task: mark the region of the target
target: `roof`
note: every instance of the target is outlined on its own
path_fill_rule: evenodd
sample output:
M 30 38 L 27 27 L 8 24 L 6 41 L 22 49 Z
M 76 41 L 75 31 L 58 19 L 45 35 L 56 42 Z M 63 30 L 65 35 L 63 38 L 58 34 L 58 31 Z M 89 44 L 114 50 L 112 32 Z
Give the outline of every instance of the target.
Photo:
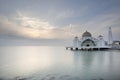
M 87 31 L 83 33 L 82 37 L 92 37 L 91 33 Z

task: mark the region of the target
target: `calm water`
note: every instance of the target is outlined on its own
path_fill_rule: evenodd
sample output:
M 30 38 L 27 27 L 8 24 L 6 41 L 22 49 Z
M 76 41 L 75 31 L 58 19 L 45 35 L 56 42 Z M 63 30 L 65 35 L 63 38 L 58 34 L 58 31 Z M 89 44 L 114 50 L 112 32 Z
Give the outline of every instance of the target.
M 7 46 L 2 46 L 4 47 L 0 47 L 0 80 L 16 80 L 20 78 L 24 78 L 27 80 L 120 80 L 120 51 L 116 50 L 102 51 L 75 51 L 65 50 L 65 47 L 59 47 L 41 46 L 11 46 L 13 47 Z

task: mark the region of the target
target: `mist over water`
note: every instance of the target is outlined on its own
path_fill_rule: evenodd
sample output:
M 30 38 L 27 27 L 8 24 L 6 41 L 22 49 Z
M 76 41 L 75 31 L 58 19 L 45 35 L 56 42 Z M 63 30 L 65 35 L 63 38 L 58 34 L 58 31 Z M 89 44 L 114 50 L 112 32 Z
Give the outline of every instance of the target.
M 18 80 L 18 78 L 24 80 L 120 80 L 120 75 L 119 77 L 120 71 L 120 51 L 118 50 L 99 51 L 74 51 L 66 50 L 65 47 L 61 47 L 57 46 L 58 47 L 50 46 L 7 46 L 1 46 L 0 49 L 0 80 Z

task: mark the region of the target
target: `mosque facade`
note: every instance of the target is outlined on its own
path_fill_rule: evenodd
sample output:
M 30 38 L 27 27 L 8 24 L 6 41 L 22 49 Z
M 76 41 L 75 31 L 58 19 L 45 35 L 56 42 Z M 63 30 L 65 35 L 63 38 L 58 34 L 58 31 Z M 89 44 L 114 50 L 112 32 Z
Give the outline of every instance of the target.
M 71 49 L 79 50 L 77 49 L 84 50 L 95 50 L 104 49 L 108 49 L 109 47 L 107 43 L 103 38 L 104 37 L 100 35 L 96 38 L 91 36 L 93 35 L 89 32 L 87 31 L 86 31 L 82 34 L 82 38 L 76 37 L 74 38 L 73 43 L 73 47 Z
M 113 41 L 112 36 L 111 26 L 110 28 L 109 26 L 108 35 L 108 41 L 105 41 L 102 35 L 99 35 L 97 38 L 93 37 L 91 33 L 87 31 L 86 31 L 83 33 L 81 38 L 77 37 L 78 36 L 74 37 L 73 42 L 73 43 L 72 47 L 66 47 L 66 49 L 77 50 L 98 50 L 111 49 L 120 50 L 120 41 Z

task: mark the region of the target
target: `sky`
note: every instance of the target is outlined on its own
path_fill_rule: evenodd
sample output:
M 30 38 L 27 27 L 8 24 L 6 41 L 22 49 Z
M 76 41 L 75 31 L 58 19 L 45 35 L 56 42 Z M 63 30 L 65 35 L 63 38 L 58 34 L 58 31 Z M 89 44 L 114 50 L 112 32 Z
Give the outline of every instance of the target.
M 113 40 L 120 40 L 120 0 L 0 0 L 0 45 L 14 45 L 12 44 L 19 45 L 64 45 L 68 44 L 72 41 L 75 36 L 77 36 L 81 38 L 82 34 L 87 30 L 91 33 L 93 37 L 96 37 L 100 35 L 103 35 L 105 40 L 107 41 L 108 39 L 108 28 L 111 27 L 113 35 Z

